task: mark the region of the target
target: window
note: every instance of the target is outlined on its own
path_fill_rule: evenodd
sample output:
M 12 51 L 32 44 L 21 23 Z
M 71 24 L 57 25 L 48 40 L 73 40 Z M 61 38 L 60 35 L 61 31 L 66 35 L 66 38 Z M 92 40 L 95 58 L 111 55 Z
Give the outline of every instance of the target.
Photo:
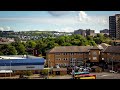
M 63 58 L 63 60 L 68 60 L 68 58 Z
M 74 55 L 74 53 L 71 53 L 71 55 Z
M 63 55 L 67 55 L 67 53 L 63 53 Z
M 61 58 L 56 58 L 56 60 L 61 60 Z
M 97 57 L 93 57 L 93 60 L 97 60 Z
M 95 51 L 91 54 L 93 54 L 93 56 L 97 56 L 97 53 Z
M 55 55 L 60 55 L 60 53 L 55 53 Z

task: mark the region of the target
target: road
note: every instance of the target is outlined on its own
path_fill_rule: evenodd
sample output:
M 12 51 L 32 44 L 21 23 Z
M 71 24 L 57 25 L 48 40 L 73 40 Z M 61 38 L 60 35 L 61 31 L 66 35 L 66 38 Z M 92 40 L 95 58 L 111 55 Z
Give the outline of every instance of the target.
M 113 73 L 104 72 L 100 73 L 90 73 L 92 74 L 96 74 L 96 79 L 120 79 L 120 73 Z M 73 77 L 70 75 L 65 75 L 61 76 L 49 76 L 49 79 L 71 79 Z M 18 79 L 19 77 L 20 76 L 16 76 L 12 77 L 0 77 L 0 79 Z M 30 79 L 43 79 L 39 77 L 39 75 L 33 75 L 28 78 Z
M 96 74 L 96 79 L 120 79 L 120 73 L 113 73 L 104 72 L 100 73 L 93 73 L 91 74 Z

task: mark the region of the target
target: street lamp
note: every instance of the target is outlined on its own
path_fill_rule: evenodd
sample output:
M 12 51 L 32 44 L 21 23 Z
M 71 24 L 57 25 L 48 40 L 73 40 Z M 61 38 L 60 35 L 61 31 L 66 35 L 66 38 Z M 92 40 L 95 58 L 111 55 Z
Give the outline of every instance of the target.
M 5 70 L 5 78 L 6 76 L 6 69 Z M 6 68 L 6 64 L 5 63 L 5 68 Z
M 48 80 L 49 78 L 49 58 L 48 60 Z
M 13 61 L 10 61 L 10 78 L 11 76 L 11 70 L 12 72 L 11 67 L 11 62 Z
M 112 72 L 113 70 L 113 61 L 114 55 L 112 58 Z

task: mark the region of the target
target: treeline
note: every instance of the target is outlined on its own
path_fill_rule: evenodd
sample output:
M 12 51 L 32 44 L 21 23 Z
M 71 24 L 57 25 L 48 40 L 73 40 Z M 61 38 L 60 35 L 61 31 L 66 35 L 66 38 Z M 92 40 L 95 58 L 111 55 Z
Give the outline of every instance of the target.
M 105 35 L 98 34 L 97 35 L 93 37 L 91 36 L 84 37 L 80 35 L 74 35 L 66 36 L 62 36 L 54 38 L 50 37 L 46 38 L 42 38 L 38 40 L 30 40 L 26 42 L 23 42 L 19 41 L 19 40 L 10 44 L 4 45 L 0 45 L 0 55 L 21 55 L 25 54 L 32 55 L 33 53 L 32 49 L 36 49 L 38 52 L 38 53 L 43 55 L 44 57 L 45 55 L 47 50 L 54 48 L 56 46 L 86 46 L 91 45 L 89 46 L 94 46 L 98 44 L 105 43 L 111 44 L 110 38 L 103 36 Z

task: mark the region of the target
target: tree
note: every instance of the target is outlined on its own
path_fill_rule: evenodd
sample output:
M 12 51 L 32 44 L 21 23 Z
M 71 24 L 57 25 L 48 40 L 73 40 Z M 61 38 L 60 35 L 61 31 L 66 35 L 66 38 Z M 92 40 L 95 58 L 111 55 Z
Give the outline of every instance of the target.
M 0 50 L 0 55 L 5 55 L 1 52 Z
M 36 42 L 34 41 L 29 40 L 31 41 L 26 42 L 26 47 L 29 48 L 35 48 L 36 44 Z
M 11 46 L 11 44 L 4 44 L 6 45 L 2 45 L 0 49 L 1 49 L 1 54 L 8 55 L 16 55 L 17 53 L 17 52 L 14 46 Z
M 6 54 L 11 55 L 17 55 L 17 51 L 14 46 L 10 46 L 9 44 L 8 49 L 8 53 Z
M 91 41 L 93 40 L 89 41 L 89 45 L 92 46 L 96 46 L 96 45 L 95 41 Z
M 26 49 L 24 45 L 20 43 L 19 43 L 17 47 L 16 48 L 16 49 L 18 53 L 18 55 L 22 55 L 26 54 Z

